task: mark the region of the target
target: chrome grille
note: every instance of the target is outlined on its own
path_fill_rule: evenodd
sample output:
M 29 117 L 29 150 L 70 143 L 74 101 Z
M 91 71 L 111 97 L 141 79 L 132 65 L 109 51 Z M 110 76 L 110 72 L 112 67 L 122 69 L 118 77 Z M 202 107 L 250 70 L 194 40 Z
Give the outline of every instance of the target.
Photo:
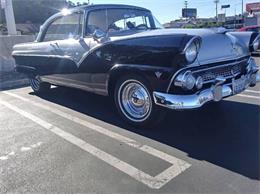
M 201 76 L 203 79 L 204 83 L 208 83 L 212 82 L 219 76 L 221 76 L 227 79 L 232 78 L 242 73 L 244 68 L 246 65 L 246 61 L 241 61 L 243 62 L 234 63 L 225 65 L 217 66 L 211 68 L 194 71 L 193 74 L 196 76 Z

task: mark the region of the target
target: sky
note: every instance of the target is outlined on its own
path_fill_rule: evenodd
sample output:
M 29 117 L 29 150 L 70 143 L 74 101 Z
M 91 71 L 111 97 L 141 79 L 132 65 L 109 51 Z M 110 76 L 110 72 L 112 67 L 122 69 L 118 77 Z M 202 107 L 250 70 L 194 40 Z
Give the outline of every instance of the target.
M 150 9 L 156 17 L 162 24 L 172 21 L 172 20 L 180 18 L 182 13 L 182 9 L 184 6 L 184 0 L 90 0 L 90 3 L 99 4 L 106 4 L 110 3 L 115 4 L 123 4 L 134 5 L 144 7 Z M 207 17 L 215 17 L 216 13 L 214 0 L 188 0 L 188 8 L 198 8 L 198 17 L 202 18 Z M 226 10 L 227 15 L 234 15 L 236 11 L 236 13 L 241 15 L 242 7 L 242 0 L 220 0 L 219 7 L 219 13 L 224 13 L 224 10 L 221 10 L 221 5 L 225 5 L 229 4 L 231 7 Z M 244 11 L 245 9 L 245 4 L 247 3 L 260 2 L 259 0 L 244 0 Z M 72 0 L 75 2 L 87 2 L 87 0 Z

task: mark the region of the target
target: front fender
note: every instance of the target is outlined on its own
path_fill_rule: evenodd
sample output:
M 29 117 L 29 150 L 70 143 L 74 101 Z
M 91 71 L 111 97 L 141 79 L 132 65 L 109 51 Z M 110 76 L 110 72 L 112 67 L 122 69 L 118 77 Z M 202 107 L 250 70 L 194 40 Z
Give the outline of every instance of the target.
M 168 84 L 169 84 L 173 70 L 172 68 L 160 67 L 148 65 L 128 64 L 115 64 L 110 70 L 108 76 L 107 83 L 109 95 L 112 90 L 113 90 L 118 79 L 123 76 L 129 74 L 134 74 L 144 77 L 150 85 L 152 91 L 157 91 L 166 92 Z
M 239 40 L 243 42 L 249 51 L 250 52 L 251 52 L 251 48 L 250 48 L 252 44 L 257 37 L 258 35 L 259 37 L 259 33 L 251 32 L 232 32 L 228 33 L 234 36 Z

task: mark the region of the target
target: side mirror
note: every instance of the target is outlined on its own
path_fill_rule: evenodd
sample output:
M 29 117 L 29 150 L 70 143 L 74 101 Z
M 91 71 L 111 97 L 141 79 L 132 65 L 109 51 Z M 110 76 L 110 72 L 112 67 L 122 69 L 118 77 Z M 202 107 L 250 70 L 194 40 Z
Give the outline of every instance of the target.
M 93 34 L 93 37 L 95 41 L 99 42 L 99 38 L 100 39 L 106 36 L 106 33 L 104 31 L 97 29 L 96 29 Z

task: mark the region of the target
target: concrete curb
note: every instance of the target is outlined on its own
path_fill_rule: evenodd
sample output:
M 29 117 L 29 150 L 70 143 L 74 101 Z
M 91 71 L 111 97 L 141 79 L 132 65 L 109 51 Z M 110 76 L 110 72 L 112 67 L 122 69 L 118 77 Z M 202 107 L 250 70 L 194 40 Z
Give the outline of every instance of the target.
M 21 79 L 19 80 L 7 81 L 0 83 L 0 90 L 3 90 L 15 88 L 24 87 L 29 85 L 29 80 L 27 79 Z

